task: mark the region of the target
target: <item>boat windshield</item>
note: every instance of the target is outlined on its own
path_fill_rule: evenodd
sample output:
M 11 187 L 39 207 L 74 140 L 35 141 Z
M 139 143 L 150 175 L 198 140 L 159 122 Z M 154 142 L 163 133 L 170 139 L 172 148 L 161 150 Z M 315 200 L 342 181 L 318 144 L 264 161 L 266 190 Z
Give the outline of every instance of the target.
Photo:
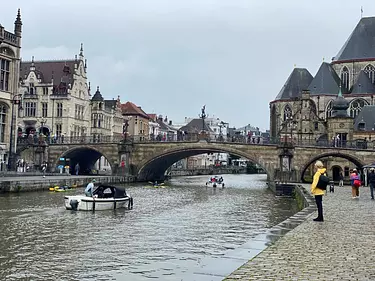
M 95 190 L 93 193 L 93 195 L 97 195 L 99 199 L 100 198 L 122 198 L 127 196 L 125 189 L 117 187 L 105 185 L 99 185 Z

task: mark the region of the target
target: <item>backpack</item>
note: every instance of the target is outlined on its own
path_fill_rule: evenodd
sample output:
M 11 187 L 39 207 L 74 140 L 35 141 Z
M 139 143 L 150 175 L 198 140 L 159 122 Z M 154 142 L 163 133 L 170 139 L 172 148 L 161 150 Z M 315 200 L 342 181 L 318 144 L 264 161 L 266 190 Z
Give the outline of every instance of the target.
M 316 187 L 322 190 L 326 190 L 327 189 L 327 185 L 328 185 L 330 181 L 329 176 L 328 178 L 325 174 L 321 174 L 320 176 L 317 184 Z
M 353 186 L 358 187 L 362 186 L 361 185 L 361 181 L 359 179 L 355 179 L 353 182 Z

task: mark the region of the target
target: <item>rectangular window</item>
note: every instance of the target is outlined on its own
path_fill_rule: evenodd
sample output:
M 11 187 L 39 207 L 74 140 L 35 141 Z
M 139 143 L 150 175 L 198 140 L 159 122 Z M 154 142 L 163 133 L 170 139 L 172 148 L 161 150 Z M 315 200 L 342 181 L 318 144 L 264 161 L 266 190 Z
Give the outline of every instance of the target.
M 315 129 L 316 131 L 319 130 L 319 123 L 317 122 L 314 123 Z
M 62 117 L 63 115 L 63 104 L 61 103 L 57 103 L 57 117 Z
M 0 59 L 0 90 L 4 91 L 8 91 L 10 90 L 9 87 L 10 69 L 10 61 L 4 59 Z
M 42 105 L 42 117 L 47 117 L 48 115 L 48 104 L 47 102 L 43 102 Z
M 25 116 L 28 117 L 35 117 L 36 115 L 36 102 L 26 102 L 25 105 Z
M 4 142 L 5 140 L 6 127 L 7 121 L 7 109 L 5 105 L 3 104 L 1 105 L 0 106 L 0 142 Z
M 56 124 L 56 134 L 57 136 L 61 136 L 62 132 L 62 124 Z
M 48 95 L 48 87 L 44 87 L 43 90 L 43 95 Z

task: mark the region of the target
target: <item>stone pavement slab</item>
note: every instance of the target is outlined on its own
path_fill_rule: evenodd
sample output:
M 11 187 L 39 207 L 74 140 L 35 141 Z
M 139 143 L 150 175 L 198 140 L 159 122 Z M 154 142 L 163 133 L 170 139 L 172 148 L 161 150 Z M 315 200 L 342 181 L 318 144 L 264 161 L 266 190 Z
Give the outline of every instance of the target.
M 332 280 L 375 280 L 375 201 L 370 199 L 369 187 L 360 187 L 361 197 L 357 199 L 351 199 L 351 187 L 335 187 L 335 193 L 328 193 L 323 199 L 325 222 L 319 222 L 311 221 L 316 215 L 316 211 L 312 214 L 301 224 L 239 268 L 227 277 L 225 281 L 244 280 L 323 280 L 327 281 Z M 309 184 L 304 187 L 309 190 Z

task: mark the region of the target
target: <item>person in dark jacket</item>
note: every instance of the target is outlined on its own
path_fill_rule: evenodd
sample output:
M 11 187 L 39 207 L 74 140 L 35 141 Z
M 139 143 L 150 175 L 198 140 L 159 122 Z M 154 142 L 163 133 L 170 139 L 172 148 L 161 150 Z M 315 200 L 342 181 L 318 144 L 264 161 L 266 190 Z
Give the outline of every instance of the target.
M 368 180 L 370 185 L 371 199 L 372 200 L 374 200 L 374 195 L 375 179 L 375 170 L 374 168 L 370 168 L 370 172 L 368 176 Z

